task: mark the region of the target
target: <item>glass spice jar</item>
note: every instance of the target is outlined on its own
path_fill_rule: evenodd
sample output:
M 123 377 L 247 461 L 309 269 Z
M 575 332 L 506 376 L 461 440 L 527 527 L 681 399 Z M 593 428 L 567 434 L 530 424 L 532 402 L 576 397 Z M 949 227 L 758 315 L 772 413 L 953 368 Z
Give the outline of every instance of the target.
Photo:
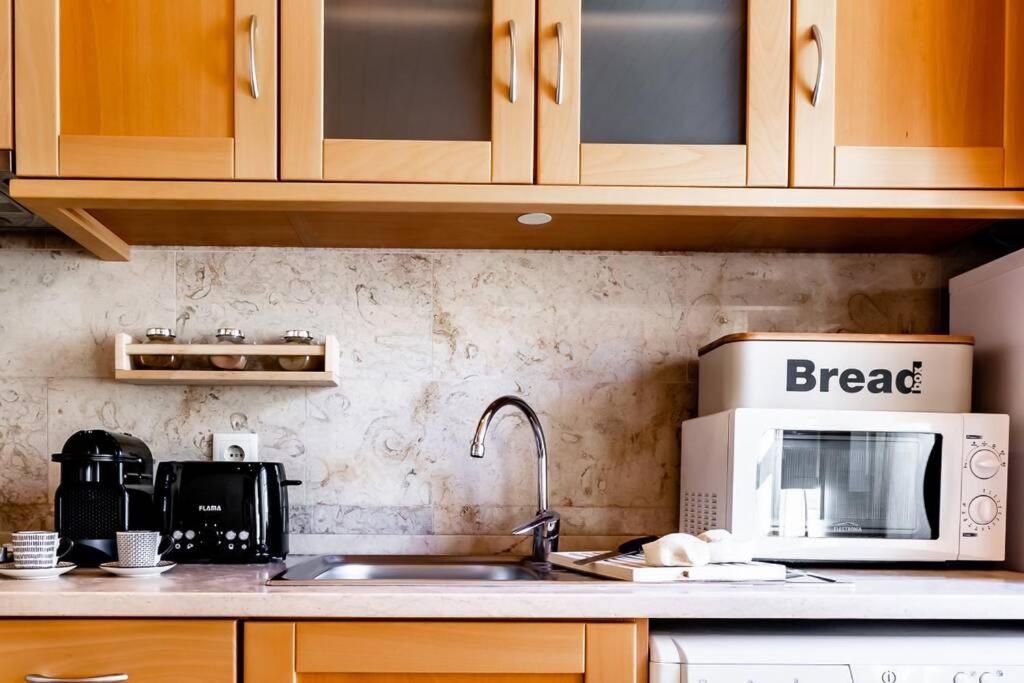
M 310 355 L 283 355 L 278 357 L 278 362 L 281 368 L 286 371 L 305 371 L 311 369 L 315 362 L 315 357 Z M 283 336 L 284 343 L 287 345 L 312 345 L 316 342 L 308 330 L 304 330 L 294 329 L 292 330 L 287 330 Z
M 227 370 L 243 370 L 246 368 L 248 359 L 245 355 L 211 355 L 209 359 L 211 364 L 218 369 Z M 232 344 L 239 345 L 245 343 L 245 337 L 240 329 L 232 328 L 219 328 L 216 333 L 217 343 L 223 345 Z
M 162 370 L 176 370 L 182 366 L 183 357 L 179 355 L 152 355 L 142 354 L 137 357 L 137 364 L 141 369 Z M 169 328 L 154 327 L 146 330 L 147 341 L 143 344 L 175 344 L 176 334 Z

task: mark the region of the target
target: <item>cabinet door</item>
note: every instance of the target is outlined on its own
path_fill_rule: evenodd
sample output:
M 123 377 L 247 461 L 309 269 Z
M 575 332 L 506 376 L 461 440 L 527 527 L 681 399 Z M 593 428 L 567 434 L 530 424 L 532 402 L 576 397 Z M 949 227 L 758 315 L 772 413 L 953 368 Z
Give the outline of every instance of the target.
M 533 178 L 535 0 L 290 0 L 282 5 L 282 175 L 285 179 L 383 182 L 530 183 Z
M 989 188 L 1024 185 L 1024 88 L 1020 84 L 1024 62 L 1024 17 L 1019 0 L 794 0 L 792 113 L 793 117 L 792 182 L 797 186 L 943 188 Z
M 785 186 L 788 182 L 790 0 L 539 0 L 538 179 L 547 184 L 632 185 Z
M 244 683 L 395 683 L 405 682 L 466 683 L 485 680 L 497 683 L 637 683 L 646 652 L 639 652 L 646 633 L 637 623 L 459 622 L 433 621 L 377 622 L 350 622 L 246 623 L 245 628 Z
M 15 0 L 16 150 L 19 175 L 110 178 L 271 179 L 277 176 L 276 0 Z
M 31 675 L 58 680 L 98 680 L 105 676 L 121 675 L 131 683 L 236 683 L 235 621 L 77 620 L 0 620 L 0 683 L 22 683 Z

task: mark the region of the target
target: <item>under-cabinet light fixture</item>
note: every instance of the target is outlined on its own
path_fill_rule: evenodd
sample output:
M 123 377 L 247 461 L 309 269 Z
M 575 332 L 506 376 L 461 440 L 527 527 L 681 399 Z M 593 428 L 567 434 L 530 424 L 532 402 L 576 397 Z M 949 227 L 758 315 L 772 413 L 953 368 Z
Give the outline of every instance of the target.
M 528 213 L 521 215 L 517 218 L 518 222 L 524 225 L 533 226 L 540 226 L 552 222 L 552 216 L 547 213 L 536 212 L 534 213 Z

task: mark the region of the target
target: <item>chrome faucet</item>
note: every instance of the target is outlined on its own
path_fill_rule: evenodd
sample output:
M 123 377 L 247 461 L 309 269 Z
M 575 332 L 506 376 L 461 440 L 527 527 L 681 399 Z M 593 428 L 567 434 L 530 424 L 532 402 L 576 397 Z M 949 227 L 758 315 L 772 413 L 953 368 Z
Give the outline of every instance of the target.
M 484 441 L 492 419 L 497 412 L 506 406 L 514 406 L 524 413 L 533 431 L 537 449 L 538 481 L 538 509 L 535 518 L 511 530 L 514 535 L 522 535 L 533 531 L 533 547 L 530 561 L 540 569 L 550 569 L 549 553 L 557 551 L 560 526 L 560 517 L 558 513 L 548 509 L 548 461 L 545 437 L 537 413 L 523 400 L 515 396 L 503 396 L 492 402 L 484 411 L 478 423 L 469 454 L 475 458 L 483 458 L 485 453 Z

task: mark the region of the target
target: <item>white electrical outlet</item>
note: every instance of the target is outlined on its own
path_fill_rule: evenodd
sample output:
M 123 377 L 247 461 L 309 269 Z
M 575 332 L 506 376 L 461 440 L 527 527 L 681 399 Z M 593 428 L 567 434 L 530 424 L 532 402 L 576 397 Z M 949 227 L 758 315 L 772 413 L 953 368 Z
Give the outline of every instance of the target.
M 213 438 L 213 444 L 212 448 L 214 461 L 241 462 L 259 461 L 258 448 L 258 435 L 254 433 L 214 433 Z

